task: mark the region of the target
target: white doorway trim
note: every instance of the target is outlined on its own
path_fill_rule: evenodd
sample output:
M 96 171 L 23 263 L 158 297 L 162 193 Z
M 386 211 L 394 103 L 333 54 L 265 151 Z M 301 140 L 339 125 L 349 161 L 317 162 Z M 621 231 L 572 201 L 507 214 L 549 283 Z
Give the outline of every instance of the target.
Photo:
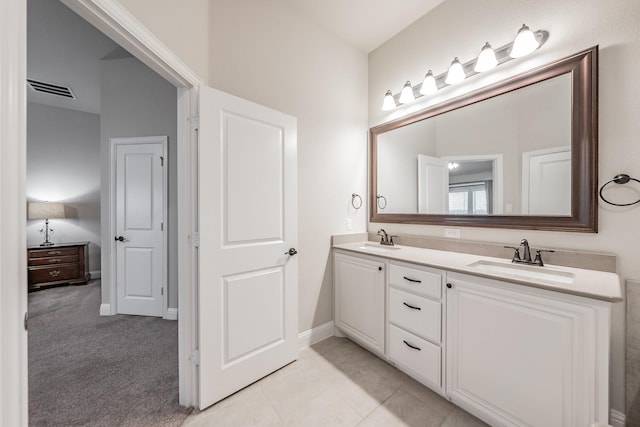
M 117 187 L 116 182 L 117 154 L 116 152 L 119 145 L 162 144 L 163 158 L 165 166 L 162 170 L 163 178 L 163 220 L 164 224 L 163 245 L 162 287 L 164 288 L 163 297 L 163 318 L 168 319 L 168 256 L 168 236 L 169 232 L 168 215 L 168 175 L 167 171 L 169 162 L 166 136 L 154 136 L 150 137 L 132 137 L 110 138 L 110 165 L 109 169 L 110 177 L 110 190 L 109 194 L 110 206 L 110 215 L 108 221 L 109 231 L 110 236 L 117 236 Z M 111 309 L 116 313 L 118 312 L 117 301 L 117 244 L 114 239 L 109 239 L 111 258 L 112 262 L 110 264 L 111 271 L 109 277 Z

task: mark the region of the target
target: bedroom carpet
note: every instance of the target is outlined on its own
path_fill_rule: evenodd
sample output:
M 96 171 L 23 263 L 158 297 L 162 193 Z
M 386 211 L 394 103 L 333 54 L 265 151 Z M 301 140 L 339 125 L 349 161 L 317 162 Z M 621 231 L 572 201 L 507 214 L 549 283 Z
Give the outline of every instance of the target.
M 95 281 L 85 286 L 70 286 L 47 289 L 29 294 L 29 426 L 179 426 L 192 410 L 178 405 L 178 383 L 177 322 L 150 317 L 121 315 L 111 316 L 99 316 L 100 296 L 100 281 Z

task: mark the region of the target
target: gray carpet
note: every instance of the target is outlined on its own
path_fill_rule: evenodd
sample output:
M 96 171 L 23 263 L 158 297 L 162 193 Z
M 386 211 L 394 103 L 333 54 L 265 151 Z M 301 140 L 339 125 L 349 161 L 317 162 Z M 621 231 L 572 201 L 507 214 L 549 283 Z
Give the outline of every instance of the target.
M 142 316 L 99 316 L 100 294 L 100 281 L 95 281 L 86 286 L 70 286 L 47 289 L 29 294 L 29 426 L 179 426 L 192 410 L 178 405 L 177 322 Z

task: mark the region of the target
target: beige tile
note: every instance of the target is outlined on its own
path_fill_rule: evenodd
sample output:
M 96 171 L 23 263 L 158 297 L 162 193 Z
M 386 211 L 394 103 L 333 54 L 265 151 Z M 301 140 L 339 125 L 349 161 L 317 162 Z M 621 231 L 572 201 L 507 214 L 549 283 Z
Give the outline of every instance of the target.
M 449 414 L 456 406 L 438 394 L 413 379 L 408 379 L 402 386 L 403 389 L 427 405 L 434 410 L 440 413 L 444 416 L 448 416 Z
M 243 427 L 247 426 L 264 427 L 270 427 L 279 426 L 281 421 L 277 414 L 261 392 L 259 388 L 254 385 L 235 394 L 206 410 L 194 415 L 189 416 L 183 424 L 186 427 L 205 427 L 209 426 L 222 427 Z
M 441 413 L 426 405 L 417 398 L 400 388 L 386 401 L 363 420 L 359 427 L 399 427 L 403 426 L 414 427 L 433 427 L 440 426 L 446 418 Z
M 335 391 L 339 396 L 362 416 L 366 416 L 370 413 L 397 390 L 399 386 L 394 384 L 376 372 L 358 372 L 354 374 L 341 376 L 334 384 L 331 389 Z
M 305 426 L 306 427 L 324 427 L 328 426 L 335 427 L 351 427 L 356 425 L 363 419 L 355 411 L 336 394 L 331 390 L 327 390 L 307 404 L 297 409 L 286 418 L 283 424 L 284 426 L 293 427 Z
M 271 376 L 258 383 L 259 387 L 278 415 L 284 419 L 298 408 L 307 404 L 324 392 L 329 389 L 338 374 L 335 369 L 323 361 L 315 360 L 305 362 L 304 369 L 297 369 L 296 371 L 275 377 Z
M 485 427 L 489 425 L 463 410 L 459 408 L 455 408 L 449 415 L 446 419 L 442 426 L 443 427 Z

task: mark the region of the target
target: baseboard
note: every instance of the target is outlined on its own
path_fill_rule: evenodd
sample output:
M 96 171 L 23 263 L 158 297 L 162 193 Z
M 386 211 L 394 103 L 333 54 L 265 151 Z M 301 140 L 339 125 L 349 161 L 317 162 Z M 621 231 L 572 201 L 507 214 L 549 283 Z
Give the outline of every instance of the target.
M 331 321 L 324 324 L 303 332 L 299 333 L 298 338 L 298 349 L 301 350 L 321 341 L 330 337 L 334 335 L 334 323 L 335 322 Z
M 108 316 L 112 314 L 111 312 L 111 308 L 110 304 L 101 304 L 100 307 L 100 315 L 103 316 Z
M 168 308 L 165 314 L 164 319 L 167 320 L 178 320 L 178 309 L 176 308 Z
M 90 280 L 100 279 L 101 277 L 101 271 L 92 271 L 88 274 L 90 275 Z
M 610 420 L 611 426 L 616 427 L 625 427 L 626 422 L 626 418 L 625 414 L 618 411 L 612 409 L 610 412 Z

